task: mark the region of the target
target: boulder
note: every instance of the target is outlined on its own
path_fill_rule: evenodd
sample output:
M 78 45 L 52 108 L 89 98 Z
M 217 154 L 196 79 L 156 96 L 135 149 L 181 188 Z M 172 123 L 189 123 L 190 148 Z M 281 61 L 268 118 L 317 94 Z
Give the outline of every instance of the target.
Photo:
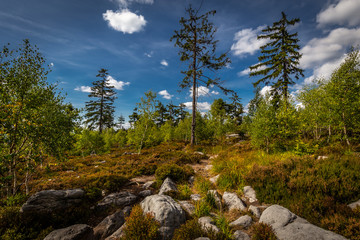
M 116 240 L 120 239 L 125 235 L 124 228 L 126 227 L 126 223 L 124 223 L 120 228 L 116 230 L 113 234 L 105 239 L 106 240 Z
M 260 218 L 261 214 L 261 212 L 259 208 L 255 206 L 251 205 L 248 210 L 252 213 L 255 217 Z
M 97 204 L 97 208 L 101 209 L 105 209 L 111 206 L 115 206 L 121 208 L 126 206 L 133 205 L 137 200 L 137 196 L 128 192 L 125 191 L 123 192 L 114 193 L 110 194 L 104 198 Z
M 256 197 L 256 193 L 254 189 L 250 186 L 245 186 L 243 192 L 245 196 L 249 201 L 251 203 L 258 201 Z
M 145 198 L 140 204 L 141 207 L 145 214 L 148 213 L 153 213 L 154 217 L 160 224 L 160 232 L 161 236 L 165 239 L 171 239 L 173 235 L 175 229 L 177 228 L 186 221 L 185 212 L 178 203 L 173 200 L 170 196 L 164 195 L 152 195 Z
M 201 199 L 201 195 L 199 194 L 191 194 L 190 197 L 191 200 L 196 201 L 200 201 Z
M 248 227 L 252 224 L 252 218 L 249 216 L 247 215 L 245 215 L 238 218 L 238 219 L 234 221 L 229 224 L 230 227 L 235 227 L 239 226 L 247 228 Z
M 221 195 L 215 190 L 210 190 L 209 189 L 208 194 L 210 194 L 214 197 L 216 205 L 220 210 L 221 208 Z
M 224 191 L 223 197 L 223 201 L 224 201 L 226 208 L 227 206 L 229 210 L 235 209 L 244 210 L 246 209 L 246 206 L 242 201 L 235 193 L 225 192 Z
M 269 225 L 274 229 L 275 233 L 279 240 L 311 240 L 315 239 L 320 240 L 345 240 L 346 238 L 330 231 L 325 230 L 310 223 L 306 220 L 294 214 L 287 209 L 281 206 L 277 205 L 272 205 L 265 210 L 262 214 L 259 221 L 265 223 Z
M 250 236 L 244 232 L 240 231 L 242 230 L 238 230 L 234 232 L 233 237 L 234 240 L 250 240 Z
M 217 175 L 209 179 L 209 181 L 213 183 L 214 184 L 216 184 L 217 181 L 220 176 L 220 174 Z
M 125 221 L 124 213 L 123 211 L 119 211 L 107 217 L 97 225 L 94 229 L 94 235 L 96 239 L 98 239 L 102 240 L 111 235 L 112 234 L 123 225 Z
M 153 186 L 153 184 L 156 182 L 154 181 L 149 181 L 143 184 L 143 189 L 148 189 Z
M 132 208 L 132 206 L 127 206 L 123 208 L 122 211 L 123 212 L 125 217 L 128 217 L 130 215 Z
M 94 240 L 93 229 L 89 226 L 85 224 L 75 224 L 77 225 L 73 225 L 66 228 L 55 230 L 53 231 L 44 238 L 44 240 Z
M 140 192 L 139 192 L 138 196 L 139 194 L 139 196 L 144 198 L 148 196 L 152 195 L 152 191 L 150 190 L 144 190 Z
M 170 191 L 174 191 L 177 192 L 178 190 L 175 183 L 174 183 L 169 177 L 165 179 L 161 186 L 158 194 L 161 195 L 162 195 Z
M 30 214 L 34 213 L 39 214 L 48 214 L 48 213 L 60 211 L 73 208 L 81 204 L 84 198 L 85 194 L 84 190 L 80 189 L 73 189 L 71 190 L 46 190 L 38 192 L 31 196 L 23 205 L 20 210 L 22 212 L 25 214 L 30 213 Z
M 358 207 L 360 207 L 360 199 L 357 201 L 349 204 L 348 206 L 353 210 Z
M 212 218 L 208 216 L 204 216 L 206 217 L 202 217 L 198 219 L 198 223 L 201 225 L 202 229 L 206 231 L 207 230 L 211 230 L 217 233 L 218 232 L 220 231 L 218 227 L 215 224 Z
M 193 215 L 195 212 L 195 206 L 188 201 L 179 201 L 179 203 L 181 206 L 185 211 L 187 213 L 190 215 Z

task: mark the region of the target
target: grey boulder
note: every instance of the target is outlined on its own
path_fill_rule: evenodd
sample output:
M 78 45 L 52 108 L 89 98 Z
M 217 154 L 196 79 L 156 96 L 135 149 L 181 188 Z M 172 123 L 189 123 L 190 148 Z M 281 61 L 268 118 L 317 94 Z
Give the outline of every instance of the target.
M 165 195 L 152 195 L 145 198 L 140 204 L 141 207 L 145 214 L 148 213 L 153 213 L 154 217 L 160 224 L 160 233 L 164 239 L 171 239 L 176 228 L 177 228 L 186 221 L 185 212 L 178 203 L 169 196 Z
M 259 222 L 265 223 L 269 225 L 274 229 L 275 233 L 279 240 L 337 240 L 345 240 L 346 238 L 330 231 L 325 230 L 310 223 L 306 220 L 297 216 L 284 207 L 277 205 L 272 205 L 265 210 L 262 214 L 260 218 Z
M 223 196 L 223 200 L 225 204 L 225 206 L 227 206 L 229 210 L 237 209 L 240 210 L 245 210 L 246 208 L 246 206 L 242 201 L 235 193 L 225 192 L 224 192 Z
M 115 206 L 121 208 L 126 206 L 133 205 L 137 200 L 137 196 L 136 196 L 133 194 L 125 191 L 123 192 L 114 193 L 110 194 L 104 198 L 97 204 L 97 208 L 104 209 L 105 209 L 111 206 Z
M 357 201 L 349 204 L 348 206 L 353 210 L 358 207 L 360 207 L 360 199 Z
M 250 240 L 250 239 L 249 235 L 244 232 L 243 232 L 239 230 L 238 230 L 234 232 L 233 237 L 234 240 Z
M 73 225 L 66 228 L 55 230 L 53 231 L 44 238 L 44 240 L 94 240 L 93 229 L 89 226 L 85 224 L 75 224 L 77 225 Z
M 218 232 L 220 231 L 218 227 L 215 224 L 212 218 L 208 216 L 204 216 L 206 217 L 202 217 L 198 219 L 198 222 L 203 230 L 211 230 L 217 233 Z
M 234 221 L 229 224 L 230 227 L 235 227 L 239 226 L 247 228 L 248 227 L 252 224 L 252 218 L 249 216 L 247 215 L 245 215 L 238 218 L 238 219 Z
M 111 235 L 112 234 L 123 225 L 125 221 L 124 213 L 123 211 L 119 211 L 107 217 L 94 228 L 94 236 L 98 239 L 102 240 Z
M 162 195 L 168 192 L 173 191 L 177 192 L 178 190 L 175 183 L 169 178 L 166 178 L 162 184 L 161 186 L 158 194 L 161 195 Z
M 250 186 L 245 186 L 243 190 L 244 195 L 249 201 L 251 203 L 258 201 L 256 197 L 256 193 L 254 189 Z

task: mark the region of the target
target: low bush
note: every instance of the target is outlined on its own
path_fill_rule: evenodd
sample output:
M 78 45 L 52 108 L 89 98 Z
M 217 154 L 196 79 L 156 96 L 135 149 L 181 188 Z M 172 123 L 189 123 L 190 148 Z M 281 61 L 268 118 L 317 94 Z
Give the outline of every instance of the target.
M 194 174 L 194 170 L 189 166 L 179 166 L 175 164 L 164 164 L 160 166 L 159 166 L 155 172 L 155 176 L 158 183 L 160 183 L 168 177 L 170 177 L 173 181 L 178 182 L 184 182 L 188 180 L 190 176 Z
M 197 176 L 195 179 L 194 186 L 197 191 L 201 194 L 205 195 L 211 188 L 212 190 L 213 185 L 209 180 L 201 176 Z
M 257 223 L 253 225 L 252 226 L 250 229 L 252 236 L 251 240 L 277 240 L 277 238 L 271 226 L 268 225 L 264 223 Z
M 203 200 L 202 200 L 195 202 L 195 211 L 194 216 L 198 218 L 202 217 L 203 216 L 209 216 L 210 214 L 211 209 L 212 211 L 212 206 L 207 202 Z
M 152 215 L 148 213 L 144 215 L 142 210 L 140 206 L 136 204 L 133 208 L 129 217 L 126 218 L 126 226 L 124 229 L 124 234 L 125 234 L 123 238 L 120 239 L 124 240 L 155 240 L 159 239 L 159 230 L 160 224 L 156 221 Z

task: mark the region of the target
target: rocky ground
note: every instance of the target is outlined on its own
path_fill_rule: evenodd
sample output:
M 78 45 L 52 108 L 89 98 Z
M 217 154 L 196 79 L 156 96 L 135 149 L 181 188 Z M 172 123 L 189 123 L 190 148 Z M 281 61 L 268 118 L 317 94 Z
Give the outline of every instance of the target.
M 155 179 L 152 175 L 132 179 L 120 192 L 109 194 L 92 207 L 101 211 L 111 207 L 116 207 L 117 211 L 103 219 L 97 226 L 91 226 L 84 224 L 79 224 L 55 230 L 48 235 L 44 240 L 58 240 L 62 239 L 75 240 L 99 240 L 112 240 L 119 239 L 123 234 L 123 230 L 126 225 L 125 217 L 129 215 L 133 205 L 139 203 L 144 213 L 150 212 L 160 224 L 160 232 L 163 239 L 171 239 L 175 230 L 186 221 L 187 216 L 193 215 L 195 211 L 195 205 L 197 201 L 202 201 L 202 196 L 198 194 L 192 194 L 190 200 L 182 201 L 177 200 L 165 194 L 179 191 L 176 185 L 170 178 L 166 178 L 158 192 L 154 187 Z M 322 240 L 341 240 L 346 238 L 332 232 L 319 228 L 281 206 L 260 204 L 256 197 L 256 192 L 249 186 L 245 186 L 241 196 L 233 192 L 220 192 L 215 188 L 208 191 L 215 199 L 217 207 L 220 211 L 231 215 L 231 212 L 236 212 L 238 216 L 228 225 L 234 230 L 233 239 L 241 240 L 251 239 L 250 227 L 257 222 L 266 223 L 272 227 L 278 239 L 295 240 L 317 239 Z M 79 188 L 72 190 L 49 190 L 38 192 L 27 200 L 20 210 L 25 214 L 45 214 L 75 206 L 83 200 L 85 192 Z M 203 176 L 215 183 L 218 176 L 213 176 L 211 172 L 211 158 L 217 156 L 213 156 L 208 159 L 204 159 L 198 164 L 192 166 L 197 176 Z M 210 229 L 216 232 L 221 230 L 215 224 L 212 217 L 207 216 L 197 219 L 203 228 Z M 356 208 L 360 204 L 360 200 L 348 206 Z M 191 178 L 190 184 L 195 180 Z M 209 238 L 196 238 L 205 240 Z

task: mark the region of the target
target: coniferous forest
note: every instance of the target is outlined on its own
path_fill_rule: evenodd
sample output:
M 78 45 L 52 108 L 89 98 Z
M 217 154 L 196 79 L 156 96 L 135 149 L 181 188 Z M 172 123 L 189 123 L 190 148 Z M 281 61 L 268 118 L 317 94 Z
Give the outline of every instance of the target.
M 254 85 L 254 96 L 247 106 L 243 105 L 240 94 L 226 87 L 217 72 L 231 63 L 230 56 L 217 50 L 216 27 L 211 20 L 217 11 L 202 12 L 189 6 L 179 22 L 179 27 L 169 39 L 178 52 L 180 61 L 185 63 L 181 71 L 183 78 L 178 81 L 179 89 L 192 89 L 192 107 L 190 111 L 183 105 L 166 104 L 151 90 L 144 93 L 133 108 L 133 113 L 128 116 L 130 127 L 125 128 L 125 116 L 115 117 L 116 93 L 108 78 L 111 69 L 98 68 L 84 109 L 78 109 L 66 101 L 66 97 L 56 84 L 50 84 L 47 79 L 51 72 L 46 59 L 39 48 L 28 40 L 3 46 L 0 55 L 0 239 L 62 239 L 49 236 L 56 230 L 79 224 L 87 224 L 93 235 L 63 239 L 193 239 L 200 237 L 212 239 L 285 239 L 274 226 L 261 220 L 266 208 L 278 204 L 312 224 L 337 234 L 335 239 L 360 239 L 360 204 L 348 205 L 360 199 L 360 52 L 357 45 L 349 49 L 344 60 L 328 78 L 320 78 L 296 91 L 290 91 L 298 80 L 305 77 L 299 63 L 301 58 L 299 37 L 293 26 L 301 19 L 288 17 L 283 11 L 278 21 L 269 24 L 257 38 L 268 40 L 261 48 L 258 63 L 250 67 L 250 75 Z M 170 235 L 164 235 L 163 224 L 156 215 L 145 212 L 142 184 L 151 182 L 149 195 L 157 194 L 168 177 L 177 185 L 165 193 L 177 202 L 187 201 L 193 208 Z M 60 208 L 50 206 L 48 210 L 38 200 L 35 212 L 24 207 L 35 195 L 44 190 L 76 190 L 80 192 L 70 201 L 63 199 Z M 99 232 L 99 224 L 105 217 L 126 210 L 119 199 L 105 204 L 104 198 L 125 192 L 133 194 L 137 199 L 125 206 L 132 206 L 131 213 L 121 213 L 126 226 L 115 225 Z M 197 104 L 199 86 L 219 88 L 227 97 L 214 100 L 209 111 L 200 113 Z M 250 208 L 232 209 L 224 196 L 232 194 Z M 243 216 L 248 216 L 253 224 L 237 225 L 233 222 Z M 257 194 L 253 202 L 247 195 L 246 186 L 251 186 Z M 211 216 L 212 223 L 204 228 L 199 219 Z M 262 86 L 270 86 L 265 95 L 260 92 Z M 122 227 L 122 235 L 110 235 Z M 47 201 L 56 202 L 54 194 Z M 240 232 L 249 238 L 238 238 Z M 286 229 L 287 234 L 292 234 L 291 229 Z M 257 211 L 249 210 L 253 206 Z

